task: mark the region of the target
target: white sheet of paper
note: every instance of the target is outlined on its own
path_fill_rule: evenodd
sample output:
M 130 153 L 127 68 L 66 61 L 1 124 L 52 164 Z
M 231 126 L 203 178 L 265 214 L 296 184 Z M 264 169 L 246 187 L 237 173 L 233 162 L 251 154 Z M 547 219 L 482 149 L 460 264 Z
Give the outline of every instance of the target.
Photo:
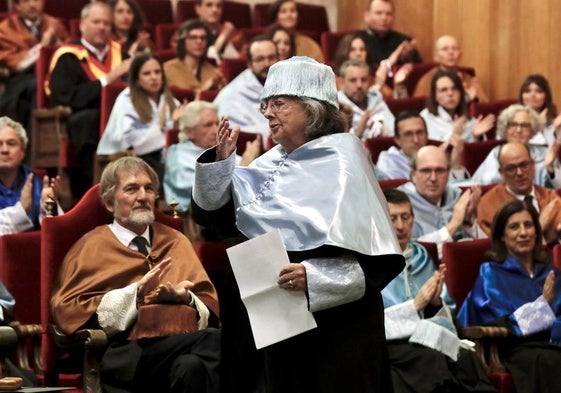
M 279 288 L 277 279 L 282 266 L 290 262 L 279 230 L 275 230 L 227 249 L 227 253 L 240 291 L 242 300 L 247 310 L 256 346 L 259 349 L 284 340 L 310 330 L 317 326 L 312 314 L 307 308 L 307 299 L 303 291 L 291 291 Z

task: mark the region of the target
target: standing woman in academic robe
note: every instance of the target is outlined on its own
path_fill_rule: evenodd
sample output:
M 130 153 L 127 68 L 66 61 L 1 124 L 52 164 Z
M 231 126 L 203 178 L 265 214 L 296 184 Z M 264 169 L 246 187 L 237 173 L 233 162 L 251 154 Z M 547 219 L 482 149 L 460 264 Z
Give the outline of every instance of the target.
M 270 392 L 363 393 L 392 391 L 385 342 L 383 308 L 380 291 L 404 266 L 382 194 L 360 140 L 346 132 L 347 121 L 339 110 L 334 74 L 330 67 L 306 57 L 293 57 L 271 66 L 261 97 L 263 114 L 268 119 L 272 137 L 278 144 L 245 168 L 235 166 L 235 147 L 240 127 L 229 128 L 228 118 L 223 118 L 218 131 L 217 146 L 204 152 L 197 161 L 192 203 L 194 217 L 205 227 L 212 226 L 224 236 L 238 236 L 251 239 L 279 228 L 291 262 L 283 267 L 271 283 L 287 291 L 305 293 L 318 327 L 312 330 L 257 351 L 246 311 L 241 301 L 237 285 L 230 271 L 221 298 L 223 330 L 222 353 L 222 385 L 227 392 Z
M 110 117 L 97 149 L 97 155 L 110 155 L 133 149 L 136 155 L 145 160 L 156 172 L 160 180 L 163 180 L 164 168 L 162 152 L 165 144 L 165 131 L 174 127 L 180 115 L 180 106 L 178 101 L 174 99 L 167 87 L 161 61 L 149 52 L 135 57 L 131 65 L 129 77 L 129 86 L 119 94 L 112 109 Z
M 516 200 L 503 206 L 495 216 L 491 229 L 492 247 L 488 255 L 491 261 L 483 263 L 473 288 L 466 298 L 457 318 L 466 326 L 479 325 L 491 325 L 507 327 L 510 335 L 499 343 L 499 356 L 508 371 L 512 373 L 517 393 L 548 393 L 559 392 L 559 373 L 561 362 L 561 274 L 548 259 L 542 248 L 542 235 L 538 215 L 535 209 L 522 201 Z

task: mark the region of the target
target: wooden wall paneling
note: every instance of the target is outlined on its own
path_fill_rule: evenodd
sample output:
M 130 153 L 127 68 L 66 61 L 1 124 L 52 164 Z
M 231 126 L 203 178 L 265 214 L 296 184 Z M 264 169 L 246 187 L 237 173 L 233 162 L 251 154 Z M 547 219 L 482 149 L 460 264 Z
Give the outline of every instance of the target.
M 491 65 L 490 58 L 491 46 L 490 39 L 491 35 L 490 26 L 491 22 L 490 11 L 490 2 L 487 0 L 462 0 L 459 9 L 459 14 L 461 18 L 458 25 L 460 27 L 458 35 L 462 48 L 462 55 L 461 64 L 475 68 L 477 77 L 482 86 L 491 99 L 494 98 L 491 94 Z
M 520 18 L 520 0 L 494 0 L 494 6 L 490 6 L 491 19 L 493 22 L 490 27 L 490 38 L 491 46 L 490 59 L 491 95 L 494 99 L 498 99 L 515 97 L 518 90 L 520 69 L 520 64 L 519 60 L 520 52 L 520 37 L 521 33 Z
M 394 15 L 394 29 L 410 36 L 416 39 L 418 48 L 424 61 L 431 61 L 432 57 L 432 52 L 434 37 L 433 13 L 435 0 L 418 0 L 414 1 L 408 0 L 393 0 L 395 8 Z
M 364 29 L 364 20 L 363 15 L 369 1 L 367 0 L 338 0 L 338 19 L 337 28 L 333 31 Z
M 434 39 L 443 34 L 453 34 L 461 41 L 463 50 L 462 64 L 475 67 L 479 79 L 492 99 L 501 99 L 517 97 L 520 85 L 526 74 L 540 72 L 549 79 L 552 89 L 555 101 L 561 109 L 561 78 L 559 62 L 561 55 L 561 40 L 557 39 L 561 17 L 561 7 L 558 7 L 558 0 L 543 0 L 537 1 L 515 0 L 394 0 L 395 8 L 395 29 L 415 37 L 422 55 L 426 61 L 431 61 Z M 338 30 L 364 28 L 363 16 L 368 0 L 338 0 Z
M 548 21 L 549 29 L 549 35 L 539 42 L 544 42 L 544 46 L 548 47 L 549 55 L 547 63 L 548 69 L 547 76 L 551 86 L 554 99 L 554 102 L 557 104 L 558 110 L 561 110 L 561 67 L 560 63 L 561 51 L 561 41 L 558 37 L 560 31 L 561 7 L 555 5 L 559 4 L 550 0 L 551 6 L 546 17 Z

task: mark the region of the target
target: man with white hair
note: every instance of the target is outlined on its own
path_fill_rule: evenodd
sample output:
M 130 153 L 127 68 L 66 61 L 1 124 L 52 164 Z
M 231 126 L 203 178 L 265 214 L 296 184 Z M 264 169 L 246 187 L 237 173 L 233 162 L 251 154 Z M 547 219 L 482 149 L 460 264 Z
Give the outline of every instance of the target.
M 196 160 L 205 150 L 215 146 L 219 122 L 217 105 L 203 101 L 194 101 L 184 106 L 179 121 L 180 130 L 179 137 L 180 142 L 169 147 L 166 157 L 164 181 L 164 194 L 168 204 L 174 200 L 178 202 L 179 211 L 184 212 L 188 210 L 191 200 L 191 192 L 193 185 Z M 237 165 L 246 166 L 260 154 L 262 144 L 260 135 L 252 142 L 248 142 L 242 157 L 238 156 L 236 161 Z
M 28 140 L 25 130 L 21 124 L 3 115 L 0 119 L 0 236 L 13 233 L 17 233 L 39 228 L 40 220 L 46 215 L 48 198 L 57 199 L 58 189 L 58 178 L 49 179 L 46 175 L 43 179 L 34 176 L 30 168 L 22 163 L 24 158 Z
M 461 47 L 457 39 L 450 35 L 443 35 L 436 40 L 434 47 L 434 61 L 440 64 L 422 76 L 418 82 L 413 95 L 416 96 L 429 96 L 431 80 L 438 69 L 449 70 L 456 71 L 462 82 L 467 95 L 470 101 L 476 100 L 483 102 L 490 100 L 476 77 L 466 72 L 459 69 L 459 64 L 462 54 Z

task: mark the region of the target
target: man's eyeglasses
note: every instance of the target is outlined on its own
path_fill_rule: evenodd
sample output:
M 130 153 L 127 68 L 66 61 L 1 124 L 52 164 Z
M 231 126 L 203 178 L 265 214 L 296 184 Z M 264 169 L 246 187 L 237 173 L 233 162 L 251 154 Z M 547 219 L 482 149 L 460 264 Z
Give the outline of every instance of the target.
M 527 122 L 522 122 L 520 123 L 512 121 L 509 121 L 507 124 L 508 128 L 511 129 L 517 129 L 519 128 L 524 131 L 528 131 L 532 130 L 532 126 L 531 123 Z
M 523 161 L 522 163 L 516 164 L 505 165 L 505 166 L 500 168 L 500 170 L 508 175 L 514 175 L 517 171 L 519 169 L 524 172 L 530 168 L 530 166 L 534 164 L 534 162 L 532 161 Z
M 429 177 L 433 172 L 437 176 L 442 176 L 448 174 L 449 171 L 448 168 L 438 167 L 436 168 L 423 168 L 417 169 L 417 172 L 426 177 Z

